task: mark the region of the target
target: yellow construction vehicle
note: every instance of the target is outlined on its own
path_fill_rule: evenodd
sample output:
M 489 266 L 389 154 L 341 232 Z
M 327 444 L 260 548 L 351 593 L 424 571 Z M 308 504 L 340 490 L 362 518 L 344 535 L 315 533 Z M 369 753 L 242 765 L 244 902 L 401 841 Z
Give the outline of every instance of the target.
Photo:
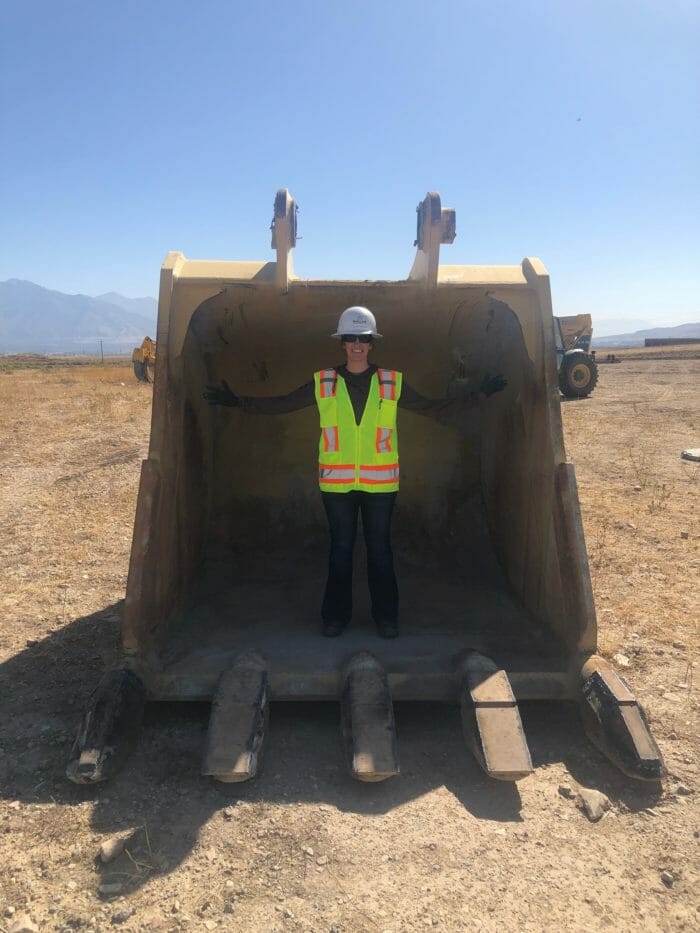
M 581 349 L 589 353 L 592 339 L 592 318 L 590 314 L 578 314 L 580 315 L 562 316 L 557 316 L 560 325 L 563 345 L 565 350 Z
M 135 375 L 138 380 L 147 383 L 152 382 L 155 369 L 156 349 L 156 343 L 148 336 L 146 336 L 139 347 L 135 348 L 132 353 L 132 361 Z
M 431 193 L 419 204 L 415 262 L 406 280 L 319 281 L 296 278 L 291 261 L 296 238 L 296 203 L 284 188 L 275 199 L 272 229 L 273 262 L 199 261 L 171 251 L 161 270 L 157 335 L 159 360 L 149 451 L 142 468 L 121 634 L 124 662 L 106 674 L 92 695 L 67 768 L 72 780 L 89 784 L 109 777 L 135 739 L 145 700 L 212 702 L 203 772 L 223 781 L 246 780 L 258 771 L 270 703 L 297 700 L 338 700 L 352 775 L 363 781 L 380 780 L 399 773 L 393 702 L 439 701 L 460 705 L 466 739 L 488 776 L 511 782 L 533 771 L 517 701 L 577 699 L 589 735 L 627 775 L 653 781 L 664 775 L 662 759 L 631 688 L 597 652 L 597 623 L 574 472 L 564 448 L 549 275 L 538 258 L 507 266 L 441 265 L 440 248 L 455 237 L 455 212 L 442 208 L 439 194 Z M 353 625 L 339 638 L 321 638 L 318 613 L 325 568 L 327 531 L 317 483 L 318 413 L 312 408 L 262 419 L 207 405 L 202 388 L 227 381 L 243 396 L 281 395 L 306 382 L 313 372 L 338 363 L 331 340 L 340 311 L 357 304 L 376 312 L 384 337 L 373 350 L 377 365 L 401 370 L 426 397 L 444 398 L 457 386 L 478 388 L 486 373 L 504 373 L 508 388 L 447 424 L 401 411 L 401 494 L 394 527 L 397 571 L 402 594 L 401 635 L 391 640 L 379 638 L 371 625 L 368 601 L 358 592 Z
M 567 398 L 584 398 L 591 394 L 598 381 L 598 369 L 594 351 L 590 350 L 592 335 L 592 317 L 588 314 L 554 318 L 556 350 L 560 392 Z

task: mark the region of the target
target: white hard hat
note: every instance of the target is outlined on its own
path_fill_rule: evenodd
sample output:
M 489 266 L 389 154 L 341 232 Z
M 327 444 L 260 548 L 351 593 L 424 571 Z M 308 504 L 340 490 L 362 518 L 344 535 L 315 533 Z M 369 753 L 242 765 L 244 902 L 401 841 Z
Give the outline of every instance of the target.
M 371 335 L 376 338 L 380 338 L 383 336 L 377 332 L 376 321 L 373 313 L 366 308 L 361 306 L 351 306 L 343 311 L 339 318 L 337 330 L 332 336 L 337 337 L 359 335 Z

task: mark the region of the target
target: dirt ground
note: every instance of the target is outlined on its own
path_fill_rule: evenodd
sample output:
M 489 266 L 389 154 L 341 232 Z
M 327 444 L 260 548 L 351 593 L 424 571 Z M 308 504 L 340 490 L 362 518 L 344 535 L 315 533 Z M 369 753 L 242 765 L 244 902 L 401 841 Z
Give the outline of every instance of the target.
M 146 455 L 151 388 L 137 383 L 128 365 L 8 367 L 0 375 L 0 618 L 0 929 L 21 929 L 26 916 L 41 930 L 225 930 L 316 931 L 499 930 L 691 930 L 700 927 L 700 695 L 698 691 L 698 580 L 700 576 L 700 465 L 679 459 L 683 448 L 700 447 L 700 358 L 626 359 L 618 365 L 601 365 L 600 384 L 590 399 L 562 404 L 568 455 L 576 466 L 604 654 L 613 657 L 645 706 L 670 774 L 662 786 L 637 785 L 620 774 L 586 741 L 573 705 L 522 704 L 522 713 L 536 772 L 515 787 L 488 780 L 462 743 L 458 710 L 430 705 L 398 706 L 397 719 L 402 775 L 381 785 L 355 785 L 346 772 L 340 747 L 337 708 L 327 703 L 274 706 L 264 773 L 256 782 L 226 788 L 199 776 L 208 711 L 202 704 L 149 706 L 141 739 L 126 768 L 110 783 L 89 789 L 69 784 L 63 772 L 82 707 L 105 667 L 118 656 L 118 625 L 125 585 L 140 461 Z M 558 790 L 563 785 L 598 788 L 612 800 L 612 809 L 595 824 Z M 100 844 L 116 837 L 128 839 L 123 853 L 105 865 L 98 858 Z

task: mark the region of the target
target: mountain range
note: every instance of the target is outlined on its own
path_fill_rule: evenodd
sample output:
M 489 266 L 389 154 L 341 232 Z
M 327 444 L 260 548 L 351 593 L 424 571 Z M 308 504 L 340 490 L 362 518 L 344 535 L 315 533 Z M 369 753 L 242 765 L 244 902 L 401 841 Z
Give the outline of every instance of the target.
M 157 301 L 150 297 L 130 299 L 113 292 L 93 297 L 81 294 L 71 295 L 44 288 L 29 281 L 11 279 L 0 283 L 0 353 L 99 353 L 101 348 L 107 353 L 127 352 L 140 344 L 144 336 L 149 335 L 155 338 Z

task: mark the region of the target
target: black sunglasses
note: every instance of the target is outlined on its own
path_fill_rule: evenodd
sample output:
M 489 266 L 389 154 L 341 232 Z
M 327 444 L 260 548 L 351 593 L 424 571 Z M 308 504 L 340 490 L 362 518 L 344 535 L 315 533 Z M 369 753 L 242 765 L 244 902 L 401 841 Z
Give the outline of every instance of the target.
M 341 343 L 353 343 L 357 341 L 363 344 L 367 344 L 371 343 L 373 338 L 371 334 L 364 334 L 360 335 L 341 335 Z

